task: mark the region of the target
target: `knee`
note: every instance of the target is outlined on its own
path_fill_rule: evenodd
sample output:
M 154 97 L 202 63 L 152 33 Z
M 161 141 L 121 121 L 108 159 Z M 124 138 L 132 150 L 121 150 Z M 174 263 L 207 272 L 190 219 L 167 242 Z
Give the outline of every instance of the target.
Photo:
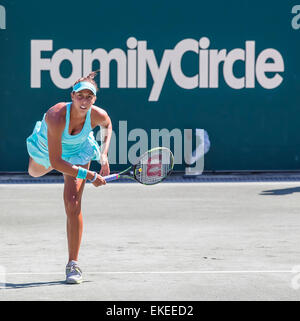
M 71 195 L 69 196 L 64 198 L 64 201 L 66 213 L 69 218 L 71 218 L 75 217 L 79 215 L 81 211 L 81 198 L 77 195 Z
M 35 177 L 40 177 L 51 171 L 52 169 L 51 167 L 47 168 L 46 168 L 43 166 L 36 163 L 31 159 L 30 159 L 28 168 L 28 172 L 30 176 Z
M 39 172 L 35 170 L 31 167 L 29 167 L 28 170 L 29 175 L 32 177 L 38 177 L 42 176 Z

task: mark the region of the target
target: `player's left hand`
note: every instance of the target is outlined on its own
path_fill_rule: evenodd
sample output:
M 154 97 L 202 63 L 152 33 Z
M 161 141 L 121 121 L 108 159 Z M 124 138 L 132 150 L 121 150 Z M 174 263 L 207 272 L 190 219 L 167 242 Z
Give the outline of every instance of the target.
M 101 165 L 101 169 L 99 173 L 102 176 L 106 176 L 110 174 L 110 169 L 108 160 L 107 155 L 103 154 L 102 153 L 100 161 Z

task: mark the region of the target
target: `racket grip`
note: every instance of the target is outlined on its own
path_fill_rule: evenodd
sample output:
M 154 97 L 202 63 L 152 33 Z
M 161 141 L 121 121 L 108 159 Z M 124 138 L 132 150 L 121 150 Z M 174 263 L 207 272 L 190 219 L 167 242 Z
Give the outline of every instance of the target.
M 120 175 L 118 174 L 112 174 L 110 175 L 102 177 L 107 181 L 105 182 L 113 181 L 119 179 Z

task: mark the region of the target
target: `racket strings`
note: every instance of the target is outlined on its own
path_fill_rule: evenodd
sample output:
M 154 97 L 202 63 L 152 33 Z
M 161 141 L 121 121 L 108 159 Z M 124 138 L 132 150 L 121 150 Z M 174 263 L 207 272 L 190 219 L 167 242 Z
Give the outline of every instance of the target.
M 157 183 L 163 180 L 169 174 L 173 167 L 173 155 L 168 149 L 158 148 L 153 150 L 152 150 L 145 154 L 136 166 L 135 173 L 136 179 L 142 183 L 148 185 L 152 185 Z

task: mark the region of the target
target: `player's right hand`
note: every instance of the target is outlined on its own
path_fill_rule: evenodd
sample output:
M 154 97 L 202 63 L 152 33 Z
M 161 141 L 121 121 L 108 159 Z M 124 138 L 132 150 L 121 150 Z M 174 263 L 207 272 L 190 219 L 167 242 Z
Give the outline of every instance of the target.
M 101 185 L 106 185 L 106 181 L 105 180 L 101 175 L 97 174 L 97 178 L 96 179 L 92 184 L 96 187 L 103 186 Z

